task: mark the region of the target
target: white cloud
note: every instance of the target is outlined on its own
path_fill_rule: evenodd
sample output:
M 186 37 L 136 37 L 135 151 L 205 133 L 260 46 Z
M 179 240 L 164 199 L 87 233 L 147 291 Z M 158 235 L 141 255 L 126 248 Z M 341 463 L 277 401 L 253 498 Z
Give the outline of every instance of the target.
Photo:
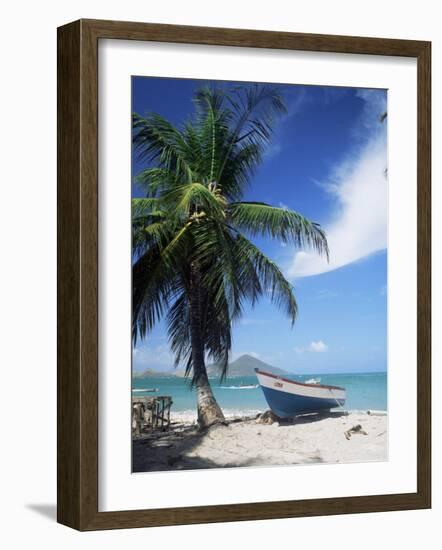
M 328 351 L 328 345 L 321 340 L 317 340 L 319 341 L 312 341 L 308 346 L 304 347 L 297 347 L 293 349 L 297 353 L 311 352 L 318 353 L 323 353 L 327 351 Z
M 387 111 L 387 104 L 386 95 L 384 91 L 373 89 L 360 89 L 356 92 L 356 96 L 363 100 L 365 102 L 359 122 L 355 128 L 356 131 L 366 129 L 378 129 L 380 121 L 380 117 Z
M 385 108 L 385 102 L 382 95 L 366 90 L 357 94 L 367 102 L 357 128 L 365 128 L 365 136 L 368 130 L 371 136 L 366 143 L 350 156 L 337 165 L 327 181 L 319 184 L 336 199 L 337 207 L 331 222 L 325 226 L 330 252 L 330 262 L 311 251 L 297 251 L 288 269 L 288 276 L 296 278 L 315 275 L 334 270 L 362 259 L 378 251 L 386 249 L 387 241 L 388 190 L 386 173 L 387 161 L 387 147 L 385 125 L 379 122 L 379 115 Z
M 326 344 L 321 340 L 317 341 L 312 341 L 309 346 L 309 351 L 316 352 L 326 352 L 328 349 L 328 345 Z

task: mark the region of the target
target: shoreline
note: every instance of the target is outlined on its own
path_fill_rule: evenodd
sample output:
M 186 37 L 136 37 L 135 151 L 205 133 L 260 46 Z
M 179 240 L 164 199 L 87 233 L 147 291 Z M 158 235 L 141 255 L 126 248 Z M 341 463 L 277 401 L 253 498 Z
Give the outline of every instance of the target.
M 255 419 L 257 416 L 266 412 L 258 409 L 248 409 L 244 410 L 236 409 L 223 409 L 224 415 L 227 421 L 238 420 L 246 420 Z M 388 411 L 381 409 L 342 409 L 335 407 L 337 408 L 331 410 L 330 415 L 342 413 L 346 415 L 351 414 L 364 414 L 373 415 L 388 416 Z M 188 410 L 176 411 L 171 411 L 171 417 L 172 421 L 176 421 L 188 423 L 197 423 L 197 414 L 196 410 Z M 304 416 L 300 416 L 297 418 L 304 418 L 309 415 L 305 415 Z
M 196 423 L 196 414 L 190 411 L 174 412 L 171 416 L 171 429 L 167 432 L 145 433 L 132 439 L 133 472 L 175 471 L 192 469 L 279 465 L 384 461 L 388 459 L 388 416 L 386 411 L 352 411 L 344 412 L 336 410 L 328 414 L 299 416 L 293 420 L 261 423 L 255 416 L 238 415 L 233 411 L 224 411 L 228 425 L 219 425 L 200 431 Z

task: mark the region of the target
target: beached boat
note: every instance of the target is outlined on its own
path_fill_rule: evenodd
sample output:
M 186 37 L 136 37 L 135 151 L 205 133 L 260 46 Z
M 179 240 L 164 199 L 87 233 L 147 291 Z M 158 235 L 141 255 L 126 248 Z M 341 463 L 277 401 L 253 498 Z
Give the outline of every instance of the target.
M 284 378 L 280 376 L 255 369 L 258 380 L 268 404 L 272 411 L 280 418 L 289 418 L 297 415 L 322 411 L 344 406 L 346 397 L 346 390 L 341 387 L 320 384 L 316 383 L 312 384 L 304 383 Z

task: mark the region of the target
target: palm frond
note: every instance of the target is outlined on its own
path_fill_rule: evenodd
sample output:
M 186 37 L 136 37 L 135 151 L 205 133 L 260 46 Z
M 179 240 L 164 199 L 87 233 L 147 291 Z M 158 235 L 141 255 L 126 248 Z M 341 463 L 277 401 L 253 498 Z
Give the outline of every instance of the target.
M 135 176 L 134 180 L 138 187 L 139 187 L 146 193 L 147 197 L 156 197 L 161 190 L 167 189 L 176 184 L 176 176 L 168 170 L 164 168 L 152 167 L 143 170 Z
M 221 301 L 219 299 L 216 305 L 207 299 L 205 303 L 206 307 L 205 314 L 206 318 L 204 339 L 206 344 L 207 356 L 220 367 L 221 380 L 225 379 L 227 375 L 229 355 L 232 346 L 231 323 L 228 307 L 227 300 Z
M 238 201 L 242 196 L 244 192 L 262 159 L 261 149 L 253 143 L 248 144 L 244 143 L 239 147 L 235 147 L 231 150 L 229 158 L 227 163 L 224 167 L 221 180 L 219 183 L 220 189 L 229 201 Z
M 185 219 L 192 215 L 201 216 L 224 217 L 224 210 L 222 200 L 214 193 L 201 183 L 195 182 L 178 187 L 163 195 L 163 201 L 169 208 L 175 216 Z
M 201 267 L 203 287 L 208 290 L 211 302 L 217 307 L 218 303 L 223 311 L 226 306 L 231 320 L 241 316 L 244 291 L 242 287 L 242 282 L 237 273 L 238 266 L 232 254 L 232 238 L 225 225 L 213 220 L 208 220 L 202 225 L 196 225 L 194 229 L 195 257 Z
M 188 145 L 181 132 L 168 121 L 159 115 L 153 113 L 144 118 L 134 112 L 133 119 L 133 138 L 134 148 L 137 153 L 140 160 L 157 163 L 159 167 L 173 174 L 174 179 L 184 181 L 192 181 L 192 168 L 188 161 L 189 149 Z
M 248 88 L 239 87 L 226 98 L 236 117 L 236 121 L 232 128 L 216 180 L 221 182 L 224 169 L 228 162 L 234 148 L 253 145 L 260 153 L 269 142 L 273 129 L 275 118 L 286 112 L 286 107 L 279 91 L 275 86 L 257 84 Z
M 312 222 L 297 212 L 283 208 L 274 207 L 264 203 L 252 202 L 240 202 L 229 205 L 230 222 L 235 228 L 246 231 L 252 235 L 261 235 L 279 239 L 283 242 L 291 242 L 300 247 L 311 247 L 320 254 L 324 254 L 328 259 L 329 253 L 327 240 L 324 232 L 318 223 Z
M 180 284 L 177 274 L 173 269 L 162 260 L 160 251 L 156 248 L 152 248 L 144 254 L 134 263 L 132 271 L 132 307 L 133 311 L 132 322 L 132 337 L 135 345 L 138 338 L 144 339 L 146 335 L 162 317 L 167 309 L 169 301 Z
M 161 201 L 157 198 L 133 198 L 132 201 L 132 220 L 135 222 L 141 218 L 145 219 L 151 216 L 165 217 L 166 213 L 161 210 Z
M 238 249 L 237 255 L 244 258 L 252 265 L 260 282 L 262 288 L 268 292 L 272 301 L 279 307 L 284 308 L 293 325 L 297 315 L 297 303 L 294 294 L 293 286 L 286 279 L 276 264 L 268 258 L 252 243 L 242 235 L 237 235 L 236 242 Z
M 175 366 L 185 363 L 186 367 L 186 374 L 189 374 L 191 363 L 191 345 L 190 322 L 190 310 L 188 298 L 185 293 L 181 293 L 176 299 L 169 309 L 167 316 L 168 335 L 172 353 L 174 354 Z

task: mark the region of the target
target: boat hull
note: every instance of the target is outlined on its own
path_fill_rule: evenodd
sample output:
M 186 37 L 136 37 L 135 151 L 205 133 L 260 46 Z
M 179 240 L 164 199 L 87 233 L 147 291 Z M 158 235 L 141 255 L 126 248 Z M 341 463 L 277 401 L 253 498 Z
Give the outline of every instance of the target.
M 289 418 L 297 415 L 322 411 L 344 406 L 346 397 L 346 392 L 344 388 L 314 384 L 305 384 L 280 377 L 261 371 L 256 371 L 257 377 L 267 402 L 271 410 L 280 418 Z

